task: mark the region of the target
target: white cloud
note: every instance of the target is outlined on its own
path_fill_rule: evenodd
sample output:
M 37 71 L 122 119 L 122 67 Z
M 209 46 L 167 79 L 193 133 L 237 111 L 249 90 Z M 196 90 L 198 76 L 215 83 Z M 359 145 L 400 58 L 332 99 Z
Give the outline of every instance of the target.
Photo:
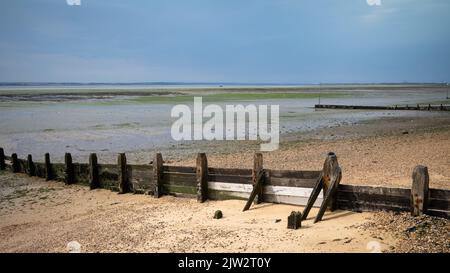
M 66 0 L 67 5 L 74 6 L 74 5 L 76 6 L 80 6 L 81 4 L 81 0 Z
M 366 0 L 368 5 L 373 6 L 381 6 L 381 0 Z

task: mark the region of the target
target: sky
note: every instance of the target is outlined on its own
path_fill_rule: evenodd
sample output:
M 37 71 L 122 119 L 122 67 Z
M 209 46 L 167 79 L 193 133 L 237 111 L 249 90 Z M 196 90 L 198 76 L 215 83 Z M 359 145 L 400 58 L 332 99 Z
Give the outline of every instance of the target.
M 181 0 L 0 0 L 0 82 L 203 82 L 272 83 L 376 83 L 399 82 L 437 82 L 450 81 L 450 1 L 445 0 Z

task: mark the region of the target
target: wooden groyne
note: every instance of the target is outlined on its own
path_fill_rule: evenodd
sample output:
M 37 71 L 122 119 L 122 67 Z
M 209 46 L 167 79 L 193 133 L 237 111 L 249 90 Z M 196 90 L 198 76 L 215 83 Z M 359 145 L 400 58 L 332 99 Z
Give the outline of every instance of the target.
M 387 106 L 374 106 L 352 105 L 340 105 L 320 104 L 316 104 L 314 108 L 323 109 L 351 109 L 358 110 L 356 109 L 365 110 L 401 110 L 434 111 L 450 111 L 450 105 L 444 105 L 442 104 L 438 105 L 424 104 L 410 105 L 406 105 L 400 106 L 401 105 Z
M 450 218 L 450 190 L 430 189 L 427 167 L 419 166 L 414 169 L 411 188 L 398 188 L 344 185 L 339 183 L 342 174 L 334 153 L 329 153 L 322 170 L 276 170 L 264 168 L 262 154 L 255 154 L 253 165 L 253 169 L 227 168 L 208 167 L 206 153 L 197 154 L 197 166 L 179 166 L 165 165 L 161 153 L 156 154 L 152 164 L 142 165 L 128 164 L 124 153 L 119 154 L 117 164 L 99 164 L 96 154 L 91 154 L 87 163 L 73 162 L 70 153 L 66 153 L 64 163 L 51 163 L 49 153 L 45 154 L 43 163 L 34 161 L 30 154 L 26 159 L 19 159 L 16 153 L 8 157 L 0 147 L 0 170 L 6 170 L 16 173 L 22 173 L 50 180 L 59 181 L 69 184 L 83 184 L 93 189 L 102 188 L 123 193 L 141 193 L 150 195 L 156 198 L 166 195 L 195 198 L 201 203 L 207 200 L 242 199 L 249 201 L 275 203 L 321 207 L 315 221 L 321 220 L 325 207 L 353 211 L 409 211 L 415 215 L 423 213 L 446 218 Z M 330 162 L 330 158 L 335 160 Z

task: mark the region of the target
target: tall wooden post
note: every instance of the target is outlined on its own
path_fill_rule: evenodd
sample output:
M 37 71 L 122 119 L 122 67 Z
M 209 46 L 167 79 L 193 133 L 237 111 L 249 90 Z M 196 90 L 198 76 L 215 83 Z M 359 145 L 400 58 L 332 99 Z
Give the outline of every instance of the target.
M 29 176 L 35 176 L 35 166 L 32 159 L 32 155 L 30 154 L 28 154 L 27 159 L 27 172 Z
M 208 183 L 207 179 L 208 175 L 208 169 L 207 158 L 205 153 L 198 153 L 196 161 L 196 165 L 197 185 L 197 201 L 199 202 L 203 202 L 207 200 L 208 190 Z
M 336 196 L 339 184 L 341 180 L 342 176 L 342 172 L 337 161 L 337 157 L 333 152 L 329 152 L 323 168 L 323 178 L 324 192 L 325 194 L 324 199 L 314 221 L 314 223 L 321 221 L 324 214 L 327 208 L 333 211 L 337 208 L 337 200 Z
M 98 166 L 97 156 L 95 153 L 91 153 L 89 157 L 89 179 L 90 189 L 94 189 L 99 187 L 99 183 Z
M 69 185 L 70 184 L 74 183 L 74 168 L 73 166 L 72 157 L 70 153 L 65 153 L 65 183 Z
M 419 165 L 414 168 L 412 176 L 413 183 L 412 181 L 411 198 L 411 216 L 418 216 L 423 214 L 427 212 L 428 199 L 429 193 L 429 176 L 427 167 Z
M 4 149 L 2 148 L 0 148 L 0 170 L 5 170 L 6 166 L 5 159 Z
M 155 183 L 154 194 L 154 198 L 159 198 L 162 194 L 163 171 L 163 161 L 162 154 L 160 153 L 156 153 L 155 158 L 153 162 L 153 175 Z
M 125 153 L 120 153 L 118 156 L 119 177 L 119 193 L 121 194 L 129 192 L 129 183 L 128 179 L 127 162 Z
M 252 172 L 252 177 L 253 187 L 255 188 L 258 183 L 258 179 L 263 179 L 265 178 L 261 175 L 263 172 L 263 155 L 260 153 L 255 153 L 254 156 L 254 162 Z M 263 193 L 264 187 L 262 184 L 258 189 L 256 196 L 253 203 L 257 204 L 261 203 L 263 200 Z
M 336 174 L 335 173 L 337 168 L 339 168 L 337 157 L 334 152 L 329 152 L 323 166 L 323 189 L 324 199 L 327 192 L 330 188 L 331 187 L 332 179 Z M 330 196 L 330 201 L 327 207 L 329 210 L 333 211 L 337 208 L 337 204 L 335 196 Z M 340 182 L 340 178 L 338 183 L 339 184 Z
M 52 167 L 51 164 L 50 157 L 49 153 L 46 153 L 45 156 L 45 177 L 46 181 L 53 179 Z
M 17 173 L 20 172 L 20 167 L 17 155 L 18 154 L 14 153 L 11 155 L 12 171 L 13 173 Z

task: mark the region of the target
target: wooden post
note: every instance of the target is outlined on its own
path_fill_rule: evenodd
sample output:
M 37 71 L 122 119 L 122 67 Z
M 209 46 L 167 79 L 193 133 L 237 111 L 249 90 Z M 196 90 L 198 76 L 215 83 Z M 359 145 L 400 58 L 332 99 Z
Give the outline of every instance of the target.
M 119 177 L 119 194 L 123 194 L 129 192 L 129 185 L 127 167 L 127 162 L 125 153 L 120 153 L 118 156 Z
M 431 104 L 429 104 L 428 107 L 428 111 L 432 110 L 431 109 Z
M 15 153 L 14 152 L 11 156 L 12 169 L 13 173 L 17 173 L 20 172 L 20 166 L 18 160 L 17 154 Z
M 74 183 L 74 168 L 73 166 L 72 157 L 70 153 L 65 153 L 65 183 L 69 185 L 70 184 Z
M 6 166 L 5 162 L 5 158 L 4 149 L 2 148 L 0 148 L 0 170 L 5 170 Z
M 27 159 L 27 172 L 29 176 L 35 176 L 35 166 L 32 159 L 32 155 L 30 154 L 28 154 Z
M 419 165 L 414 168 L 412 176 L 413 183 L 412 181 L 411 198 L 411 216 L 418 216 L 423 214 L 427 212 L 428 199 L 429 193 L 429 176 L 427 167 Z
M 292 211 L 290 215 L 288 216 L 287 227 L 289 229 L 297 229 L 301 227 L 302 214 L 299 212 Z
M 90 189 L 94 189 L 99 187 L 99 183 L 98 166 L 97 156 L 95 153 L 91 153 L 89 157 L 89 179 Z
M 155 183 L 154 194 L 154 198 L 159 198 L 162 194 L 163 171 L 163 161 L 162 154 L 160 153 L 156 153 L 155 158 L 153 162 L 153 175 Z
M 257 183 L 254 186 L 252 191 L 243 210 L 244 211 L 248 210 L 250 207 L 253 201 L 261 190 L 261 188 L 263 188 L 264 175 L 264 170 L 260 171 L 262 172 L 259 172 L 257 177 L 256 178 Z
M 318 212 L 314 221 L 314 223 L 321 221 L 326 209 L 330 208 L 334 210 L 336 206 L 336 195 L 338 188 L 342 175 L 341 168 L 338 166 L 334 166 L 336 167 L 332 169 L 331 178 L 331 184 L 327 191 L 326 192 L 325 197 Z
M 196 163 L 197 186 L 197 201 L 201 203 L 207 200 L 208 190 L 208 180 L 207 182 L 208 174 L 208 169 L 207 158 L 205 153 L 198 153 Z
M 337 168 L 339 168 L 339 165 L 337 160 L 337 156 L 333 152 L 329 152 L 323 166 L 323 189 L 324 197 L 327 192 L 330 188 L 331 186 L 333 176 Z M 330 199 L 330 203 L 328 207 L 331 211 L 335 210 L 337 206 L 335 197 L 331 195 Z
M 259 183 L 258 179 L 262 179 L 264 178 L 260 175 L 263 171 L 263 155 L 260 153 L 255 153 L 254 156 L 254 162 L 252 171 L 252 175 L 253 187 L 255 188 L 258 183 Z M 257 204 L 261 203 L 263 200 L 263 190 L 264 188 L 262 184 L 258 189 L 256 193 L 256 198 L 254 199 L 254 203 Z
M 45 177 L 46 181 L 53 179 L 52 168 L 50 160 L 50 157 L 49 153 L 46 153 L 45 156 Z

